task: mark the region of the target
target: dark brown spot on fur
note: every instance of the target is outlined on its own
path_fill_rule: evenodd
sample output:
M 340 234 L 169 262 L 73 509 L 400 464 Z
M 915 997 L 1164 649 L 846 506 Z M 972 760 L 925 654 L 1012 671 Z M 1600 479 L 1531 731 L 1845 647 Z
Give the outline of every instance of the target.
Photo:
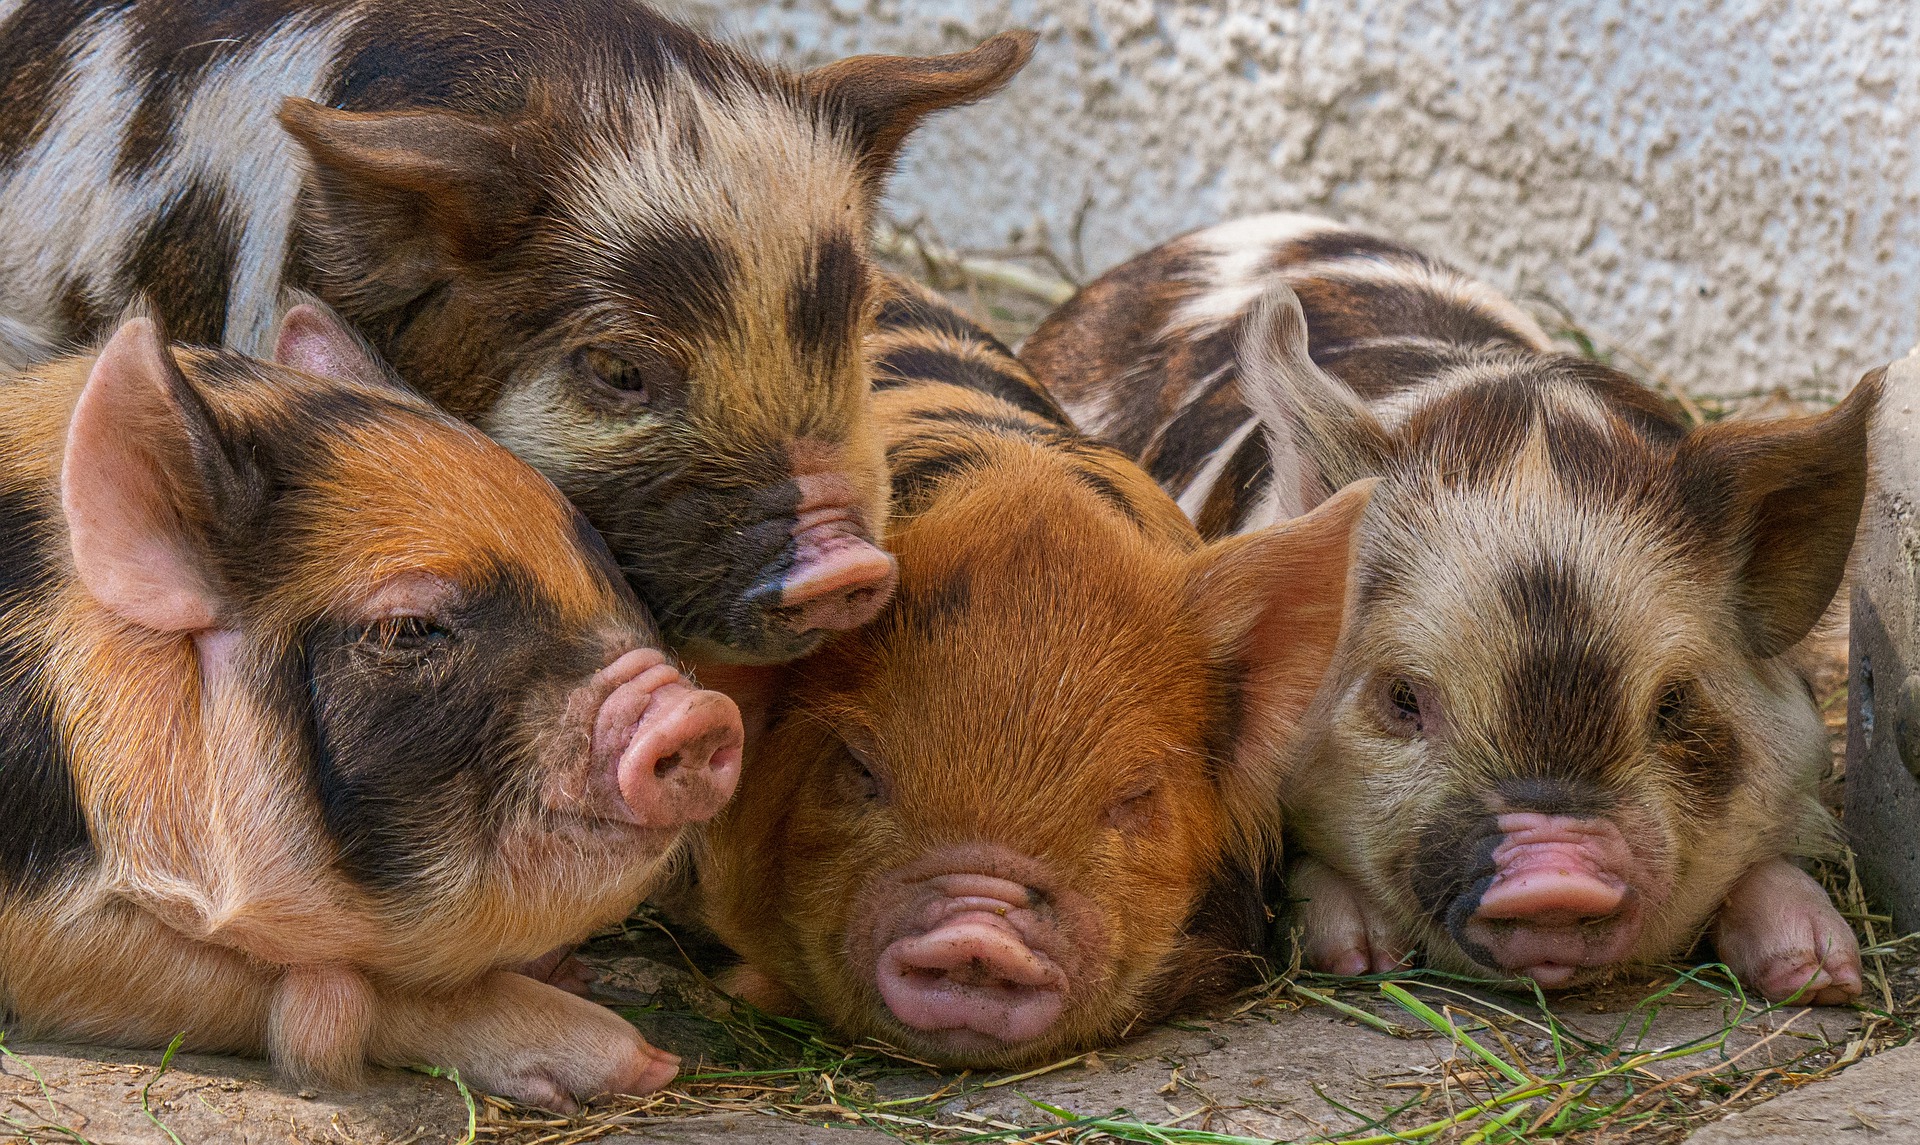
M 807 360 L 821 362 L 833 370 L 853 345 L 864 302 L 868 269 L 850 235 L 832 233 L 816 241 L 808 259 L 805 277 L 793 287 L 788 318 L 797 351 Z
M 127 264 L 127 292 L 148 297 L 175 341 L 218 346 L 224 333 L 230 286 L 237 259 L 238 229 L 228 209 L 226 192 L 219 184 L 193 183 L 155 219 L 134 247 Z
M 740 270 L 735 257 L 719 240 L 689 223 L 679 223 L 632 237 L 616 261 L 615 285 L 631 293 L 641 310 L 655 319 L 664 330 L 677 337 L 724 336 L 736 319 L 731 299 Z
M 0 825 L 0 898 L 13 891 L 30 893 L 92 854 L 91 837 L 40 669 L 40 657 L 18 631 L 0 632 Z M 23 612 L 15 612 L 59 582 L 60 574 L 48 538 L 46 513 L 20 493 L 0 493 L 0 615 L 12 614 L 14 624 L 21 623 Z
M 1582 580 L 1568 559 L 1538 553 L 1534 563 L 1492 575 L 1516 640 L 1512 662 L 1504 668 L 1494 733 L 1499 767 L 1513 776 L 1605 788 L 1611 768 L 1621 757 L 1628 730 L 1638 725 L 1626 710 L 1622 688 L 1626 667 L 1618 642 L 1628 634 L 1616 634 L 1592 606 L 1592 588 Z
M 1270 450 L 1265 432 L 1257 428 L 1242 441 L 1218 476 L 1194 521 L 1202 537 L 1210 541 L 1230 536 L 1253 524 L 1252 515 L 1273 478 Z
M 1249 420 L 1250 412 L 1239 396 L 1238 377 L 1228 370 L 1222 374 L 1165 426 L 1164 431 L 1141 456 L 1140 463 L 1165 489 L 1185 489 L 1225 440 Z

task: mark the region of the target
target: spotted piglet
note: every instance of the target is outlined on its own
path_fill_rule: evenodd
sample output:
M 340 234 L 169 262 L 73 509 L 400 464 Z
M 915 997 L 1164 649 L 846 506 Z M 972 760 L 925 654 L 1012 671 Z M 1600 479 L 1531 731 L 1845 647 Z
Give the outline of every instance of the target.
M 1682 955 L 1709 928 L 1722 958 L 1765 997 L 1840 1002 L 1860 992 L 1858 945 L 1821 888 L 1790 859 L 1832 845 L 1834 828 L 1814 793 L 1828 757 L 1822 725 L 1794 652 L 1827 608 L 1843 575 L 1865 488 L 1867 430 L 1881 387 L 1871 374 L 1835 410 L 1819 416 L 1690 426 L 1668 403 L 1614 368 L 1554 351 L 1536 322 L 1495 290 L 1400 243 L 1304 215 L 1276 215 L 1233 222 L 1176 240 L 1109 273 L 1048 322 L 1023 352 L 1082 422 L 1136 455 L 1211 536 L 1248 532 L 1307 509 L 1345 482 L 1373 474 L 1383 479 L 1363 533 L 1355 617 L 1327 692 L 1308 717 L 1289 827 L 1305 854 L 1292 875 L 1311 965 L 1339 972 L 1385 971 L 1419 947 L 1434 966 L 1563 987 Z
M 139 1047 L 164 1045 L 178 1032 L 190 1049 L 268 1055 L 294 1081 L 350 1083 L 367 1063 L 453 1067 L 470 1083 L 521 1101 L 562 1109 L 605 1092 L 644 1092 L 670 1080 L 676 1065 L 612 1012 L 515 971 L 634 908 L 686 824 L 713 816 L 735 786 L 742 733 L 732 701 L 682 679 L 604 546 L 550 484 L 498 446 L 398 386 L 327 313 L 302 305 L 286 316 L 277 365 L 224 352 L 169 349 L 147 318 L 124 323 L 97 356 L 63 359 L 7 381 L 0 430 L 0 867 L 0 1007 L 17 1033 Z
M 850 1036 L 876 1036 L 917 1056 L 954 1065 L 1001 1066 L 1038 1061 L 1115 1039 L 1139 1022 L 1205 1002 L 1246 980 L 1266 928 L 1257 877 L 1275 837 L 1280 750 L 1325 671 L 1343 622 L 1350 551 L 1367 488 L 1338 495 L 1313 514 L 1270 530 L 1205 546 L 1168 496 L 1119 452 L 1078 434 L 1007 350 L 940 301 L 894 283 L 869 346 L 900 524 L 889 536 L 901 568 L 900 591 L 878 620 L 794 666 L 755 746 L 741 799 L 713 825 L 701 873 L 709 924 L 747 960 L 730 985 L 763 1007 L 820 1015 Z

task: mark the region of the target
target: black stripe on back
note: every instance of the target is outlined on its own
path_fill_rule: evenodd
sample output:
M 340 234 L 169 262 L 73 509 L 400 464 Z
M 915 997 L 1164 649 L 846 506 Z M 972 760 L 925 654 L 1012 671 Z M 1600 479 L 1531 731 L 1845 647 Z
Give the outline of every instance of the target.
M 54 109 L 56 97 L 73 70 L 74 32 L 92 17 L 128 8 L 132 0 L 31 0 L 0 26 L 0 169 L 9 166 L 38 140 Z
M 984 344 L 1012 359 L 1014 355 L 1003 343 L 950 307 L 934 303 L 916 295 L 903 292 L 891 295 L 882 303 L 876 316 L 876 327 L 882 331 L 905 331 L 920 330 L 941 334 L 955 339 Z
M 146 295 L 161 317 L 171 339 L 205 345 L 220 345 L 224 333 L 231 282 L 238 256 L 239 228 L 229 212 L 226 191 L 218 183 L 194 182 L 165 207 L 134 246 L 126 266 L 128 293 Z
M 887 460 L 895 511 L 903 515 L 911 515 L 923 511 L 939 487 L 947 480 L 986 466 L 991 462 L 990 454 L 977 442 L 959 439 L 934 443 L 921 441 L 902 444 L 889 449 Z
M 941 382 L 966 387 L 1002 400 L 1024 411 L 1064 427 L 1072 425 L 1065 413 L 1045 390 L 1019 373 L 1012 372 L 1019 368 L 1009 361 L 1010 370 L 999 370 L 984 360 L 937 347 L 907 345 L 889 349 L 872 363 L 874 390 L 884 390 L 925 382 Z
M 39 659 L 17 634 L 0 629 L 0 878 L 6 889 L 32 892 L 74 865 L 92 858 L 93 844 L 50 701 L 38 673 Z M 47 548 L 45 514 L 18 493 L 0 495 L 0 615 L 45 590 L 59 574 Z
M 1238 375 L 1230 370 L 1221 372 L 1199 396 L 1185 406 L 1168 424 L 1141 459 L 1142 465 L 1164 489 L 1183 489 L 1230 436 L 1253 416 L 1239 396 Z
M 1221 472 L 1196 518 L 1195 524 L 1202 537 L 1210 541 L 1222 539 L 1235 534 L 1248 525 L 1252 514 L 1273 479 L 1270 451 L 1264 429 L 1255 429 L 1241 442 Z
M 1314 353 L 1323 353 L 1349 343 L 1394 336 L 1424 337 L 1464 344 L 1503 343 L 1530 350 L 1525 338 L 1489 314 L 1415 282 L 1361 280 L 1330 276 L 1298 278 L 1290 281 L 1302 304 Z

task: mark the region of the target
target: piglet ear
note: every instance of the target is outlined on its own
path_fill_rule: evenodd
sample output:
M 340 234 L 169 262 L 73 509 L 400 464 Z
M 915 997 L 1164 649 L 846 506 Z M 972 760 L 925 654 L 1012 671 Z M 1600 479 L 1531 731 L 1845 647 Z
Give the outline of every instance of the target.
M 1227 801 L 1233 820 L 1256 833 L 1277 815 L 1288 747 L 1329 668 L 1346 624 L 1350 578 L 1361 522 L 1378 480 L 1370 479 L 1348 486 L 1304 516 L 1208 546 L 1200 554 L 1190 607 L 1214 636 L 1218 657 L 1238 679 L 1240 724 L 1234 756 L 1225 778 Z
M 1310 355 L 1309 327 L 1298 295 L 1283 282 L 1271 283 L 1245 320 L 1239 338 L 1239 388 L 1243 400 L 1261 419 L 1273 458 L 1298 457 L 1304 460 L 1312 489 L 1280 491 L 1288 504 L 1315 505 L 1336 488 L 1385 471 L 1393 451 L 1392 437 L 1352 389 L 1322 369 Z M 1275 464 L 1276 472 L 1294 468 Z
M 1037 36 L 1032 31 L 1016 30 L 995 35 L 968 52 L 929 57 L 869 55 L 843 59 L 808 72 L 800 78 L 803 88 L 849 129 L 862 154 L 863 165 L 875 183 L 889 171 L 907 136 L 932 112 L 986 98 L 1010 80 L 1029 60 Z
M 293 306 L 282 316 L 274 353 L 275 362 L 315 376 L 373 386 L 394 386 L 399 384 L 370 347 L 354 333 L 334 311 L 318 302 L 303 302 Z
M 297 97 L 284 100 L 278 116 L 283 127 L 304 146 L 315 165 L 317 184 L 330 226 L 357 229 L 368 242 L 386 247 L 398 258 L 412 254 L 415 260 L 472 260 L 493 252 L 515 233 L 529 203 L 531 183 L 523 168 L 533 159 L 527 148 L 516 148 L 513 128 L 485 118 L 445 111 L 348 112 Z
M 224 602 L 208 571 L 203 534 L 195 520 L 207 503 L 200 481 L 203 457 L 218 442 L 211 412 L 181 372 L 154 321 L 139 316 L 122 324 L 96 359 L 70 421 L 61 476 L 61 496 L 77 572 L 88 592 L 110 611 L 135 624 L 163 632 L 191 632 L 216 626 Z
M 1674 461 L 1679 491 L 1707 537 L 1721 537 L 1735 576 L 1735 600 L 1750 647 L 1760 657 L 1777 656 L 1804 638 L 1830 605 L 1844 575 L 1864 499 L 1868 473 L 1868 429 L 1882 397 L 1883 369 L 1868 373 L 1839 406 L 1821 415 L 1762 421 L 1723 421 L 1699 428 L 1682 441 Z

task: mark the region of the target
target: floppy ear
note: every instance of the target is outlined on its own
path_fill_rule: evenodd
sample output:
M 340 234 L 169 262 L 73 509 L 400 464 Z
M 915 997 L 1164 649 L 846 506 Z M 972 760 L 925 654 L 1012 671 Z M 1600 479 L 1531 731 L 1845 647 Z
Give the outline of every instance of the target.
M 337 224 L 366 231 L 368 243 L 423 259 L 475 260 L 495 251 L 516 233 L 535 196 L 526 168 L 533 159 L 530 147 L 517 147 L 514 127 L 475 116 L 445 111 L 348 112 L 300 98 L 287 98 L 277 115 L 284 128 L 305 147 L 315 166 L 320 193 Z
M 293 306 L 282 316 L 274 353 L 276 362 L 315 376 L 373 386 L 404 387 L 372 350 L 334 311 L 320 303 L 308 301 Z
M 1869 372 L 1838 407 L 1821 415 L 1764 421 L 1720 421 L 1695 430 L 1679 445 L 1674 464 L 1682 497 L 1708 530 L 1723 529 L 1731 541 L 1736 600 L 1749 644 L 1758 657 L 1777 656 L 1804 638 L 1830 605 L 1844 574 L 1863 503 L 1868 474 L 1868 432 L 1882 395 L 1885 368 Z
M 1027 63 L 1037 37 L 1032 31 L 1018 30 L 998 34 L 967 52 L 932 57 L 860 56 L 840 60 L 805 73 L 801 78 L 802 88 L 849 128 L 862 155 L 863 165 L 875 187 L 891 168 L 906 137 L 932 112 L 986 98 L 1010 80 Z
M 1287 284 L 1275 281 L 1257 302 L 1242 326 L 1239 349 L 1239 385 L 1242 398 L 1262 421 L 1275 460 L 1297 454 L 1318 477 L 1318 488 L 1300 491 L 1307 505 L 1316 504 L 1334 490 L 1363 478 L 1383 474 L 1393 451 L 1391 436 L 1354 392 L 1315 363 L 1309 353 L 1309 330 L 1299 298 Z
M 211 411 L 185 378 L 153 320 L 139 316 L 122 324 L 96 359 L 69 424 L 61 476 L 61 497 L 76 569 L 87 590 L 106 609 L 141 627 L 167 632 L 191 632 L 217 626 L 226 602 L 210 570 L 204 525 L 215 508 L 206 481 L 208 468 L 225 460 Z
M 1240 725 L 1226 779 L 1228 805 L 1236 822 L 1254 828 L 1276 818 L 1287 750 L 1333 659 L 1345 627 L 1350 582 L 1361 522 L 1378 481 L 1368 479 L 1345 488 L 1310 513 L 1259 531 L 1211 545 L 1199 553 L 1189 606 L 1214 637 L 1217 658 L 1237 676 Z

